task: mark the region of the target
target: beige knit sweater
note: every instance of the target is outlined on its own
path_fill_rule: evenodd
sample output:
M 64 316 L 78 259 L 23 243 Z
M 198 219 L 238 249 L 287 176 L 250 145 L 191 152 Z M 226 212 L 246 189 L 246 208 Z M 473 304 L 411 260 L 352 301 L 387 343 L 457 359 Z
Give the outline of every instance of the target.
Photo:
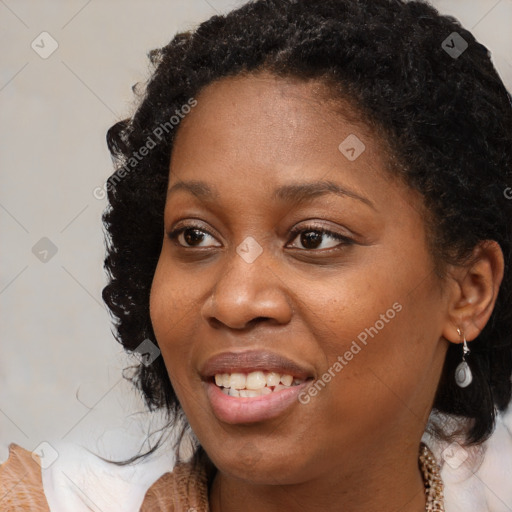
M 9 447 L 9 458 L 0 467 L 0 511 L 5 512 L 50 512 L 43 488 L 41 470 L 37 455 L 33 458 L 31 452 L 13 443 Z M 172 472 L 165 473 L 147 491 L 140 512 L 209 512 L 206 470 L 202 469 L 193 470 L 191 463 L 182 463 L 175 466 Z

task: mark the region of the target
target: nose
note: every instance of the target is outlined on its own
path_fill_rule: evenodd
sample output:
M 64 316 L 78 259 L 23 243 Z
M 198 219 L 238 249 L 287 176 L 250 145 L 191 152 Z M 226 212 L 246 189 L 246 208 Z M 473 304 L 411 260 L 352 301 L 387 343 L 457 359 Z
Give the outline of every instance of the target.
M 203 305 L 202 310 L 202 316 L 213 328 L 218 328 L 223 325 L 232 329 L 242 330 L 248 328 L 253 324 L 266 320 L 271 324 L 279 325 L 289 323 L 293 313 L 286 285 L 279 275 L 279 270 L 270 266 L 270 259 L 264 252 L 252 262 L 248 262 L 233 250 L 233 255 L 226 259 L 226 265 L 220 266 L 210 295 Z

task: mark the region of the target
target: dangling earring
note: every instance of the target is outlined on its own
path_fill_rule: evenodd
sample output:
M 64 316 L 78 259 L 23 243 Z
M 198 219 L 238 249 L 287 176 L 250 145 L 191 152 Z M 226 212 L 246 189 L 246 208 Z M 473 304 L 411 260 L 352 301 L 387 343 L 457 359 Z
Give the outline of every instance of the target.
M 470 351 L 467 345 L 467 342 L 464 334 L 459 327 L 457 331 L 460 337 L 463 337 L 463 352 L 462 361 L 457 367 L 455 371 L 455 379 L 456 383 L 459 387 L 464 388 L 468 386 L 473 381 L 472 373 L 467 362 L 465 358 Z

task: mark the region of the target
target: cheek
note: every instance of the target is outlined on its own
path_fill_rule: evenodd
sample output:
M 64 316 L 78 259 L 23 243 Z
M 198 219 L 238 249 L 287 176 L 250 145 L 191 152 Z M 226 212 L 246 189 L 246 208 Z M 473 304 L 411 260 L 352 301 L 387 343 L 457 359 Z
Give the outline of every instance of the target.
M 325 410 L 319 416 L 324 424 L 334 427 L 333 435 L 341 435 L 339 425 L 347 425 L 347 420 L 363 431 L 370 432 L 396 423 L 399 418 L 415 421 L 423 417 L 435 388 L 438 371 L 437 349 L 442 321 L 439 287 L 430 269 L 431 264 L 427 253 L 386 255 L 381 252 L 373 265 L 366 265 L 364 273 L 359 270 L 345 271 L 327 287 L 317 287 L 308 296 L 309 325 L 317 326 L 314 335 L 325 355 L 326 364 L 319 378 L 317 394 L 310 400 Z
M 150 315 L 153 329 L 171 380 L 175 375 L 179 376 L 189 367 L 190 351 L 191 343 L 186 343 L 189 338 L 188 334 L 193 328 L 193 324 L 198 321 L 197 306 L 197 286 L 190 283 L 190 279 L 166 264 L 163 256 L 157 266 L 152 284 L 150 295 Z M 180 383 L 183 379 L 177 379 Z
M 202 278 L 194 279 L 194 272 L 182 268 L 173 261 L 165 242 L 155 271 L 150 294 L 150 315 L 155 333 L 158 339 L 157 330 L 165 343 L 169 339 L 180 340 L 180 333 L 184 333 L 191 326 L 191 322 L 197 322 L 197 314 L 201 298 L 207 292 L 202 289 L 207 286 Z

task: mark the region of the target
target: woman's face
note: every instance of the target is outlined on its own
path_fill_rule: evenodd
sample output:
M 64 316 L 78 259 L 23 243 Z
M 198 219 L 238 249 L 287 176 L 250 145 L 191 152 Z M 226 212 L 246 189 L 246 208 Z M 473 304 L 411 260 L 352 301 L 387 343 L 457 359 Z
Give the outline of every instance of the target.
M 259 483 L 293 483 L 328 475 L 402 444 L 407 437 L 419 443 L 441 373 L 447 343 L 442 337 L 446 302 L 427 247 L 421 196 L 387 175 L 382 148 L 364 127 L 349 123 L 322 98 L 322 84 L 285 80 L 262 74 L 224 79 L 205 88 L 197 98 L 198 104 L 180 125 L 171 160 L 163 244 L 151 291 L 151 321 L 173 386 L 194 432 L 216 466 L 226 474 Z

